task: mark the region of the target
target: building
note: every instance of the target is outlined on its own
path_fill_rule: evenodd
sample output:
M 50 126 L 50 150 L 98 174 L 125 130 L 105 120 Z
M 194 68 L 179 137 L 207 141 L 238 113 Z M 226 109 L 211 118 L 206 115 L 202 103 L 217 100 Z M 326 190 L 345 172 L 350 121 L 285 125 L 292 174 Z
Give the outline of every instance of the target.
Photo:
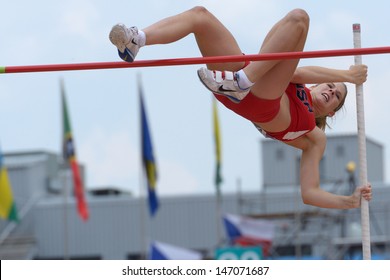
M 262 155 L 264 183 L 265 188 L 290 186 L 299 183 L 299 176 L 300 151 L 296 149 L 292 149 L 285 145 L 277 141 L 269 140 L 262 141 Z M 322 160 L 320 164 L 320 174 L 322 183 L 333 183 L 348 175 L 345 173 L 347 162 L 353 162 L 358 164 L 359 160 L 358 149 L 358 140 L 357 136 L 352 134 L 333 137 L 328 137 L 327 142 L 327 146 Z M 373 140 L 368 138 L 366 141 L 367 157 L 368 169 L 367 167 L 368 177 L 372 183 L 384 181 L 384 164 L 383 149 L 382 145 Z M 359 170 L 357 170 L 356 177 L 359 178 Z M 281 174 L 279 170 L 285 171 Z
M 61 156 L 45 151 L 5 153 L 5 160 L 21 220 L 19 224 L 0 220 L 0 259 L 146 259 L 149 243 L 155 240 L 202 252 L 205 259 L 214 259 L 214 250 L 226 244 L 226 238 L 223 233 L 221 220 L 217 215 L 216 198 L 212 195 L 200 195 L 176 197 L 160 197 L 161 206 L 154 218 L 150 219 L 145 199 L 136 197 L 112 187 L 87 192 L 87 198 L 91 218 L 85 223 L 77 215 L 75 201 L 71 190 L 70 175 L 64 166 Z M 276 224 L 276 230 L 269 258 L 278 259 L 342 259 L 361 258 L 360 209 L 346 210 L 328 210 L 304 205 L 300 197 L 297 177 L 299 152 L 275 141 L 261 140 L 263 187 L 258 192 L 230 194 L 223 194 L 222 212 L 242 215 L 270 220 Z M 376 258 L 387 259 L 390 255 L 390 187 L 384 183 L 384 162 L 382 145 L 367 138 L 368 175 L 375 191 L 370 208 L 372 255 Z M 346 164 L 352 161 L 357 162 L 357 135 L 329 136 L 326 152 L 321 164 L 322 187 L 335 193 L 344 194 L 350 193 L 358 174 L 346 171 Z M 277 172 L 283 169 L 291 172 Z

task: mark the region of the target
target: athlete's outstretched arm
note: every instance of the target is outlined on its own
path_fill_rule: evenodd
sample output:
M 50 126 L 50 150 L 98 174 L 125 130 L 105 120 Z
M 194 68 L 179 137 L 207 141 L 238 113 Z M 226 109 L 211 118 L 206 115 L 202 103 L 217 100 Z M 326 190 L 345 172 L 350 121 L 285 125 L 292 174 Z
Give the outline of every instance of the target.
M 357 84 L 361 84 L 365 82 L 367 78 L 367 65 L 353 65 L 347 70 L 335 69 L 323 67 L 315 66 L 308 66 L 298 67 L 295 72 L 292 78 L 291 82 L 295 83 L 308 84 L 317 84 L 329 82 L 347 82 Z
M 357 187 L 353 194 L 349 196 L 339 195 L 327 192 L 320 188 L 319 164 L 324 152 L 326 139 L 324 133 L 319 129 L 316 131 L 311 132 L 311 137 L 313 141 L 302 150 L 300 177 L 301 179 L 301 195 L 304 203 L 307 204 L 323 208 L 345 209 L 356 208 L 360 207 L 360 200 L 362 195 L 367 200 L 371 200 L 371 189 L 370 185 Z

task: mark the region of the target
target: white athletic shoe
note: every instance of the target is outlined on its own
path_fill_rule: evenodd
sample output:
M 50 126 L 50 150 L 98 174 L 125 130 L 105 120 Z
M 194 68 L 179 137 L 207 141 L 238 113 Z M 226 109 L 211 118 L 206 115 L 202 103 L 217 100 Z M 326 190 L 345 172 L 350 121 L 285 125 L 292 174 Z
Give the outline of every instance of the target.
M 238 103 L 250 92 L 250 88 L 245 89 L 241 89 L 237 82 L 236 73 L 237 72 L 208 70 L 207 68 L 201 68 L 197 71 L 200 80 L 204 85 L 208 89 L 213 92 L 217 94 L 223 95 L 231 99 L 233 102 Z
M 109 34 L 109 38 L 112 43 L 117 47 L 120 58 L 125 61 L 129 62 L 133 62 L 138 52 L 140 47 L 144 45 L 145 42 L 141 42 L 142 38 L 139 36 L 137 27 L 132 27 L 128 28 L 123 24 L 118 24 L 114 26 Z

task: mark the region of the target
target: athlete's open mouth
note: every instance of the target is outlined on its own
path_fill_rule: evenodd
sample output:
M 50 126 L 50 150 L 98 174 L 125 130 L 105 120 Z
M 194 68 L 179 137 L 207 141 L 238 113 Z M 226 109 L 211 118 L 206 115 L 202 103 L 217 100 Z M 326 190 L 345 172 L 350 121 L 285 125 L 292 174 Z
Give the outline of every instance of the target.
M 327 103 L 329 100 L 329 95 L 325 93 L 320 94 L 325 97 L 323 98 L 325 98 Z

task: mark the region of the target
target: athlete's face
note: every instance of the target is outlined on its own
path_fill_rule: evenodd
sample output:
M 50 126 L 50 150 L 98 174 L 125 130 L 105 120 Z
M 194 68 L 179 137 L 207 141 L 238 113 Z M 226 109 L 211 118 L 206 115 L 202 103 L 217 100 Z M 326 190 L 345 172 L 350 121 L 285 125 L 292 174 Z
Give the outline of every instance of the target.
M 344 102 L 347 93 L 347 89 L 343 83 L 325 83 L 314 86 L 311 92 L 312 94 L 313 104 L 316 116 L 333 116 L 338 109 L 340 109 Z

